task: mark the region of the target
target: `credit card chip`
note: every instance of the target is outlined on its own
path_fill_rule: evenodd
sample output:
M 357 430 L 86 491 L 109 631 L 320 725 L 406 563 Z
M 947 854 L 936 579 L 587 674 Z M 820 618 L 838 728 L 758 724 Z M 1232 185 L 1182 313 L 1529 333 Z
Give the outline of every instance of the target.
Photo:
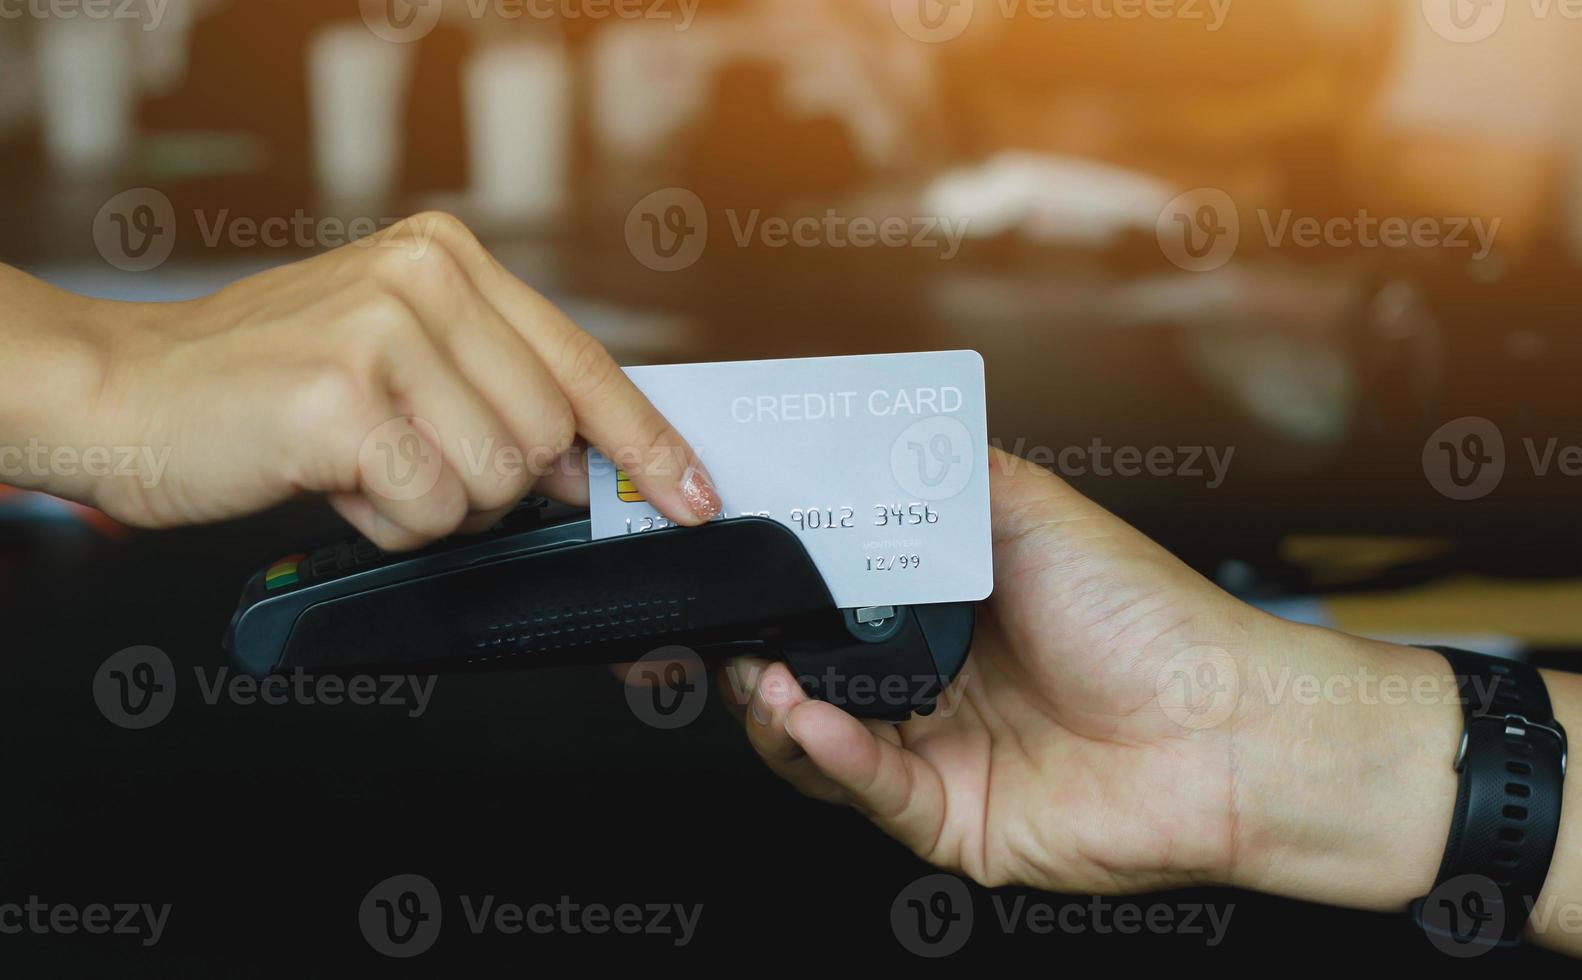
M 646 500 L 624 470 L 617 470 L 617 482 L 616 486 L 618 499 L 627 503 L 644 503 Z

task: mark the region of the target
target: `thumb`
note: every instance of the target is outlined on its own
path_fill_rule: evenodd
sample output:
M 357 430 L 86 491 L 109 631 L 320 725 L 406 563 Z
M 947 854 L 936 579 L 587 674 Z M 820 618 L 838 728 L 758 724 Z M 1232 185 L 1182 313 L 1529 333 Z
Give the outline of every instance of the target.
M 926 858 L 938 845 L 945 815 L 945 786 L 935 767 L 902 745 L 898 729 L 881 723 L 866 724 L 824 701 L 806 701 L 790 711 L 785 723 L 786 732 L 802 749 L 811 763 L 844 793 L 850 805 L 863 812 L 882 830 Z
M 989 458 L 993 536 L 996 545 L 1021 538 L 1040 530 L 1073 521 L 1094 520 L 1119 524 L 1118 519 L 1071 487 L 1064 480 L 1043 467 L 991 447 Z

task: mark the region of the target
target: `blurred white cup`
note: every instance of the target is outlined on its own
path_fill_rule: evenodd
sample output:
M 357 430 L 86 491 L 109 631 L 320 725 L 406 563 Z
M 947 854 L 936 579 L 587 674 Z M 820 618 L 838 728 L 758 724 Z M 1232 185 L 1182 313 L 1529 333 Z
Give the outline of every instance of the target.
M 463 89 L 467 112 L 472 202 L 491 217 L 509 220 L 548 221 L 560 215 L 567 202 L 572 153 L 572 66 L 564 46 L 552 40 L 489 45 L 466 64 Z
M 368 30 L 360 20 L 326 26 L 311 38 L 308 47 L 309 86 L 316 176 L 321 192 L 337 203 L 387 200 L 396 186 L 404 143 L 403 119 L 413 59 L 413 46 L 385 41 Z
M 52 164 L 69 173 L 93 173 L 108 170 L 124 159 L 131 147 L 135 125 L 136 102 L 131 39 L 128 22 L 114 18 L 76 17 L 46 17 L 41 20 L 37 37 L 36 65 L 44 144 Z

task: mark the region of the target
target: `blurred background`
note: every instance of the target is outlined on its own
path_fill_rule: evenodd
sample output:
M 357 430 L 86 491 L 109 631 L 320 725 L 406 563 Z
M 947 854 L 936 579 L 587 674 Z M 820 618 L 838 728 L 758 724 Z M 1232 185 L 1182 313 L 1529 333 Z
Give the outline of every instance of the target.
M 513 271 L 564 306 L 626 364 L 974 347 L 986 357 L 994 441 L 1054 469 L 1235 592 L 1286 615 L 1395 639 L 1440 640 L 1572 666 L 1582 641 L 1577 495 L 1582 486 L 1582 15 L 1562 2 L 1489 0 L 0 0 L 0 259 L 81 294 L 159 302 L 201 296 L 254 271 L 341 245 L 424 208 L 459 214 Z M 243 578 L 333 518 L 311 502 L 225 528 L 131 536 L 42 499 L 0 498 L 4 602 L 29 611 L 16 639 L 24 678 L 78 705 L 84 674 L 116 648 L 153 641 L 190 663 L 209 663 Z M 597 801 L 612 792 L 594 769 L 618 767 L 634 799 L 655 788 L 669 749 L 635 749 L 594 722 L 624 709 L 613 695 L 586 714 L 533 681 L 496 681 L 456 694 L 450 723 L 487 739 L 431 759 L 448 791 L 476 804 L 502 772 L 542 772 L 546 758 L 521 733 L 581 733 L 550 768 Z M 178 770 L 226 771 L 221 798 L 291 821 L 289 799 L 336 800 L 347 826 L 385 842 L 406 839 L 376 816 L 411 772 L 396 754 L 372 765 L 389 783 L 355 792 L 321 754 L 343 729 L 299 730 L 291 776 L 277 772 L 270 804 L 221 758 L 269 758 L 276 734 L 210 720 L 210 753 Z M 659 858 L 615 881 L 677 881 L 715 898 L 749 886 L 709 845 L 691 853 L 689 880 Z M 1354 933 L 1365 918 L 1267 903 L 1249 914 L 1282 931 L 1313 914 Z M 696 735 L 690 766 L 746 781 L 747 760 Z M 46 881 L 78 839 L 61 830 L 19 866 Z M 549 833 L 589 841 L 634 833 L 623 821 L 570 830 L 548 817 Z M 682 828 L 716 802 L 741 818 L 740 799 L 722 791 L 658 825 Z M 64 740 L 84 752 L 101 750 L 91 709 Z M 183 837 L 157 805 L 142 826 L 172 848 Z M 752 782 L 748 798 L 789 806 L 771 782 Z M 265 893 L 285 895 L 308 874 L 280 872 Z M 587 869 L 567 855 L 555 866 L 572 879 Z M 159 768 L 128 747 L 118 764 Z M 465 853 L 486 867 L 494 838 Z M 98 797 L 80 789 L 62 814 Z

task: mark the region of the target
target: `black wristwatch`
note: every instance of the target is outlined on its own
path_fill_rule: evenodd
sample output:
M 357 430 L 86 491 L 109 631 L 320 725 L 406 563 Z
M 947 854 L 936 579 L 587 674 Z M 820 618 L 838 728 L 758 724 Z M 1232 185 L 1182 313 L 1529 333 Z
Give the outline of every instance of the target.
M 1412 903 L 1412 916 L 1441 949 L 1469 956 L 1491 947 L 1517 945 L 1549 872 L 1560 825 L 1563 786 L 1567 764 L 1567 735 L 1554 715 L 1544 680 L 1538 670 L 1523 663 L 1436 646 L 1456 673 L 1465 716 L 1465 726 L 1454 764 L 1460 779 L 1449 839 L 1432 893 Z

